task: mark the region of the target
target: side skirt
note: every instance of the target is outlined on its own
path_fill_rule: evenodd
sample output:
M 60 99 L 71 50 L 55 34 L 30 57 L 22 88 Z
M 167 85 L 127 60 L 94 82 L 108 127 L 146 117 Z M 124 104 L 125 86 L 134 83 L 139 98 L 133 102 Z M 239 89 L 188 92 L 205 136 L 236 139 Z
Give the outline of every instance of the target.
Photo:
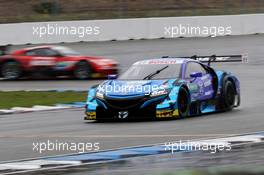
M 196 101 L 191 103 L 191 107 L 190 114 L 191 116 L 195 115 L 199 115 L 209 113 L 220 111 L 217 108 L 217 100 L 215 99 L 212 100 L 210 100 Z

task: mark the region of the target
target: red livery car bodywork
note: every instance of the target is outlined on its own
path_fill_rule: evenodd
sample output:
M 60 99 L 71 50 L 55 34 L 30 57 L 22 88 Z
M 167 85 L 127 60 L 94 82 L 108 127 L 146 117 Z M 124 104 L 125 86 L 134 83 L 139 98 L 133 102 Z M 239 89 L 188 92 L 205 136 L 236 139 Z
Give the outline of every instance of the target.
M 36 47 L 26 48 L 19 50 L 15 51 L 7 55 L 0 56 L 0 76 L 5 79 L 17 79 L 25 75 L 49 75 L 53 76 L 64 75 L 68 75 L 73 76 L 78 79 L 83 79 L 105 77 L 109 74 L 117 74 L 118 72 L 117 66 L 118 66 L 117 62 L 113 60 L 103 58 L 86 56 L 81 55 L 74 51 L 69 48 L 62 46 L 40 46 Z

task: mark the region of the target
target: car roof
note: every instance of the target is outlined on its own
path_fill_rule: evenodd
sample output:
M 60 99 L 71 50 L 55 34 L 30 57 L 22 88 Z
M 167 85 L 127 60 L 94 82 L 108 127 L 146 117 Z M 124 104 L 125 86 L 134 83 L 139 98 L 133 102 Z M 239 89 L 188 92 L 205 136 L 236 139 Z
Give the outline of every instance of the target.
M 186 63 L 190 61 L 198 62 L 198 61 L 188 58 L 174 57 L 170 57 L 168 58 L 161 58 L 151 59 L 141 60 L 134 63 L 133 65 L 142 65 L 157 64 L 182 64 Z
M 55 45 L 41 45 L 39 46 L 30 47 L 19 49 L 20 50 L 16 50 L 12 52 L 11 53 L 11 54 L 18 55 L 25 52 L 37 49 L 50 48 L 62 47 L 63 46 Z M 64 45 L 63 47 L 65 47 Z
M 29 50 L 40 49 L 44 48 L 48 48 L 57 47 L 54 45 L 40 45 L 42 46 L 37 46 L 25 48 L 23 49 L 28 51 Z

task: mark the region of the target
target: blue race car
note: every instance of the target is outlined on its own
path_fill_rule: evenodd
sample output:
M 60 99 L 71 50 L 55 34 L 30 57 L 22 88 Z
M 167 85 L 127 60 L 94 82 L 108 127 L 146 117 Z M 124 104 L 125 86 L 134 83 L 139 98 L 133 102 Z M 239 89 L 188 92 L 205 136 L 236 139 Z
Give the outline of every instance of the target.
M 121 120 L 136 119 L 150 119 L 173 118 L 184 118 L 184 117 L 220 111 L 228 111 L 240 105 L 240 85 L 239 80 L 235 76 L 228 72 L 214 70 L 210 65 L 211 62 L 239 62 L 246 59 L 241 55 L 217 56 L 213 55 L 211 56 L 201 56 L 183 57 L 179 58 L 175 57 L 164 57 L 156 59 L 143 60 L 135 63 L 125 72 L 121 76 L 109 75 L 109 79 L 98 85 L 94 86 L 89 89 L 85 111 L 86 115 L 85 120 L 112 120 L 117 119 Z

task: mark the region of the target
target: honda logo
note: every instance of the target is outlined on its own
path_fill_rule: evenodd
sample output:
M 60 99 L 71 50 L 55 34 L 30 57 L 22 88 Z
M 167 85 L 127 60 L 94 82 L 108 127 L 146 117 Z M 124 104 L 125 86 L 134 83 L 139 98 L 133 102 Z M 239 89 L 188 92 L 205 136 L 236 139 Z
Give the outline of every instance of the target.
M 118 113 L 118 117 L 119 119 L 123 119 L 127 118 L 129 113 L 127 112 L 129 111 L 121 111 L 119 112 Z

